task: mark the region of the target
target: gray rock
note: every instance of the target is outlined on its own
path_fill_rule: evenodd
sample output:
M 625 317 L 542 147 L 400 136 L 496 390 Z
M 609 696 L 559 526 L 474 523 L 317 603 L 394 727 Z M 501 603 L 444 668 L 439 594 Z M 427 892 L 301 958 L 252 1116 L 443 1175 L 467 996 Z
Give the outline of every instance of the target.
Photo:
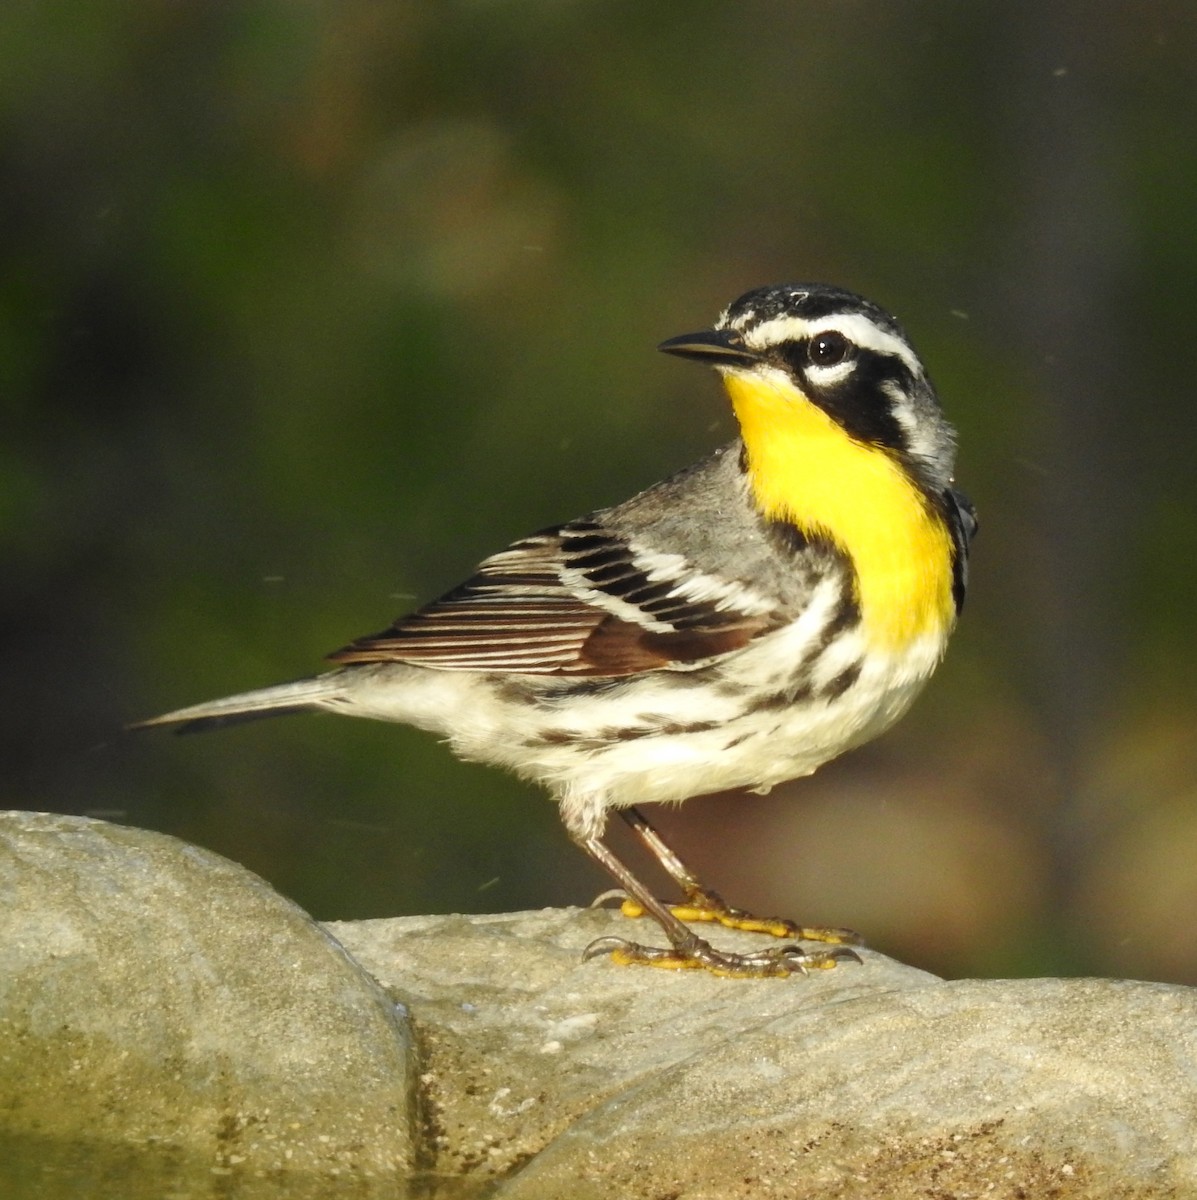
M 388 1175 L 412 1163 L 410 1043 L 392 1001 L 321 927 L 251 873 L 218 856 L 162 835 L 76 817 L 0 812 L 0 1134 L 59 1142 L 150 1146 L 187 1152 L 203 1167 L 257 1173 L 279 1170 Z
M 426 1136 L 440 1171 L 504 1179 L 493 1196 L 504 1199 L 682 1197 L 690 1200 L 769 1195 L 792 1197 L 1184 1197 L 1197 1195 L 1197 991 L 1176 986 L 1099 980 L 943 981 L 866 951 L 862 967 L 847 963 L 804 979 L 744 981 L 579 962 L 580 949 L 594 936 L 638 929 L 611 912 L 545 912 L 492 917 L 412 918 L 331 926 L 350 952 L 410 1007 L 421 1045 Z M 761 944 L 749 935 L 725 934 L 714 939 L 733 948 Z
M 632 923 L 610 910 L 548 910 L 495 916 L 410 918 L 331 924 L 328 928 L 365 967 L 411 1010 L 419 1035 L 426 1132 L 438 1172 L 500 1176 L 543 1150 L 555 1138 L 599 1107 L 653 1080 L 682 1061 L 702 1057 L 727 1042 L 733 1031 L 851 997 L 924 985 L 936 978 L 866 951 L 868 970 L 848 964 L 807 977 L 758 981 L 721 979 L 701 972 L 675 972 L 616 966 L 604 960 L 582 961 L 582 951 L 592 939 L 611 934 L 661 940 L 656 926 L 647 921 Z M 761 936 L 725 932 L 714 940 L 735 950 L 760 948 Z
M 571 910 L 475 917 L 425 917 L 329 925 L 339 943 L 244 869 L 169 838 L 82 819 L 19 813 L 0 815 L 0 1151 L 13 1145 L 35 1172 L 38 1142 L 170 1147 L 190 1156 L 180 1168 L 159 1161 L 153 1191 L 270 1196 L 403 1195 L 413 1163 L 440 1176 L 419 1181 L 420 1195 L 716 1200 L 733 1197 L 1185 1197 L 1197 1195 L 1197 992 L 1182 987 L 1096 980 L 943 981 L 875 954 L 805 978 L 749 981 L 580 961 L 589 940 L 612 933 L 658 940 L 654 928 L 607 911 Z M 410 1013 L 414 1043 L 386 993 L 341 948 L 342 944 Z M 731 948 L 759 947 L 761 937 L 720 931 L 712 939 Z

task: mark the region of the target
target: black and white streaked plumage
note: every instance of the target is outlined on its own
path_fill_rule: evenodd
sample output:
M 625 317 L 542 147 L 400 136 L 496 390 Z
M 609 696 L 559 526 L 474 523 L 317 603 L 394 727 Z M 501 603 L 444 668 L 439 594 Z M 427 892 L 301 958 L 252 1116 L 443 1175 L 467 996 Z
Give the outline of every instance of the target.
M 722 974 L 775 975 L 831 964 L 852 952 L 779 946 L 748 956 L 714 951 L 628 872 L 602 841 L 607 813 L 618 809 L 686 893 L 688 918 L 834 942 L 853 940 L 849 932 L 759 921 L 726 906 L 677 860 L 634 806 L 740 787 L 763 789 L 800 776 L 883 731 L 903 713 L 939 662 L 964 596 L 968 545 L 976 525 L 968 502 L 951 488 L 955 441 L 922 365 L 893 317 L 867 300 L 835 287 L 801 284 L 758 289 L 733 302 L 710 331 L 664 342 L 665 352 L 703 360 L 720 371 L 740 424 L 741 438 L 628 501 L 524 538 L 482 562 L 473 576 L 448 594 L 330 656 L 339 666 L 320 676 L 171 712 L 142 724 L 177 724 L 187 731 L 274 713 L 321 710 L 411 724 L 444 735 L 459 756 L 509 768 L 551 790 L 572 838 L 610 871 L 633 902 L 659 920 L 672 945 L 665 951 L 608 938 L 595 946 L 622 961 L 704 967 Z

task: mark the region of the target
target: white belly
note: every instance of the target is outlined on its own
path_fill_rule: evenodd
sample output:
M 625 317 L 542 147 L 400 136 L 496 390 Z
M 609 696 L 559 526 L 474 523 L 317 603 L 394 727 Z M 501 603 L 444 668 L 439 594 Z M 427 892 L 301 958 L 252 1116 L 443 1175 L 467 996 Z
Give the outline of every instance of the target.
M 694 795 L 741 787 L 763 789 L 810 773 L 835 756 L 878 735 L 905 712 L 936 666 L 947 638 L 925 638 L 898 654 L 863 653 L 856 635 L 843 636 L 819 662 L 812 696 L 782 703 L 785 684 L 792 682 L 794 657 L 784 629 L 720 666 L 717 677 L 703 671 L 653 673 L 584 692 L 575 683 L 566 697 L 553 694 L 562 679 L 527 676 L 508 682 L 488 676 L 385 664 L 361 672 L 350 692 L 328 703 L 335 711 L 413 724 L 445 736 L 458 756 L 506 767 L 547 787 L 559 799 L 567 825 L 575 832 L 598 833 L 607 809 L 643 803 L 680 801 Z M 819 699 L 818 692 L 846 666 L 860 661 L 859 677 L 840 694 Z

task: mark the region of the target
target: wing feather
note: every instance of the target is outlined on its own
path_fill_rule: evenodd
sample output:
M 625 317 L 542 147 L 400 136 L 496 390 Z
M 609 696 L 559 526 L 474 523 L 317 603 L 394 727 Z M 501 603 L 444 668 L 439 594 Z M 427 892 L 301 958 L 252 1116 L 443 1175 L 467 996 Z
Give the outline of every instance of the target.
M 377 634 L 362 638 L 328 657 L 342 663 L 400 661 L 437 669 L 581 676 L 619 676 L 704 662 L 733 652 L 779 623 L 775 606 L 742 583 L 700 571 L 681 555 L 657 553 L 594 521 L 582 520 L 538 533 L 485 560 L 467 582 Z

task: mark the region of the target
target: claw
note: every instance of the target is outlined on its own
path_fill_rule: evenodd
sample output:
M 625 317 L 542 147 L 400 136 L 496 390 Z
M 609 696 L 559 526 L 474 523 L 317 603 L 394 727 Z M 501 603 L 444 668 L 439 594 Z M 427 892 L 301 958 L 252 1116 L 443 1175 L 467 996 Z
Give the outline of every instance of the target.
M 761 918 L 744 910 L 730 907 L 714 892 L 696 892 L 687 898 L 687 903 L 670 905 L 670 911 L 682 921 L 693 923 L 717 923 L 727 928 L 746 932 L 763 933 L 779 938 L 821 942 L 834 945 L 863 945 L 863 938 L 851 929 L 835 927 L 813 927 L 803 926 L 784 918 Z M 613 890 L 596 899 L 596 904 L 601 900 L 622 897 L 620 913 L 629 918 L 638 918 L 646 915 L 646 911 L 640 903 L 617 890 Z
M 582 953 L 584 961 L 609 953 L 613 962 L 622 965 L 642 965 L 675 970 L 704 970 L 724 978 L 773 978 L 806 973 L 813 969 L 831 969 L 841 960 L 862 961 L 855 951 L 844 947 L 827 950 L 808 951 L 793 943 L 746 954 L 720 951 L 697 937 L 683 949 L 650 947 L 609 935 L 591 942 Z

